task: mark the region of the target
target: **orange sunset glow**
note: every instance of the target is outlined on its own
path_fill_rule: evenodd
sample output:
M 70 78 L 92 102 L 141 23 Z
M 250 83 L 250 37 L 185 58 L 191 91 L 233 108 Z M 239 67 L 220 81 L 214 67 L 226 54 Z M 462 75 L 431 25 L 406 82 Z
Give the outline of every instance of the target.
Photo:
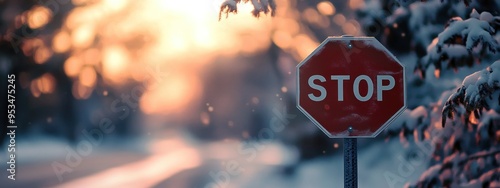
M 73 96 L 78 99 L 86 99 L 93 93 L 96 83 L 102 77 L 104 84 L 118 87 L 130 81 L 147 82 L 149 86 L 140 100 L 140 107 L 143 112 L 150 114 L 168 114 L 181 111 L 198 100 L 204 90 L 200 79 L 202 67 L 212 62 L 218 57 L 234 57 L 240 54 L 254 54 L 266 50 L 272 42 L 282 49 L 292 54 L 297 61 L 306 57 L 320 43 L 296 19 L 301 18 L 320 27 L 327 27 L 332 23 L 343 27 L 344 32 L 352 34 L 359 33 L 359 26 L 355 20 L 347 20 L 343 14 L 336 14 L 336 7 L 328 1 L 317 3 L 316 9 L 308 8 L 302 13 L 290 7 L 295 6 L 295 1 L 279 0 L 276 17 L 266 16 L 254 17 L 250 14 L 243 14 L 253 10 L 251 3 L 238 4 L 239 13 L 218 20 L 219 8 L 223 0 L 168 1 L 158 0 L 135 1 L 129 0 L 73 0 L 74 7 L 64 19 L 63 26 L 53 36 L 51 42 L 47 44 L 38 39 L 28 40 L 23 49 L 27 55 L 34 51 L 35 62 L 42 64 L 55 54 L 65 53 L 70 55 L 63 64 L 65 74 L 74 80 L 73 87 Z M 18 19 L 22 23 L 26 21 L 31 28 L 44 27 L 53 16 L 51 10 L 37 5 Z M 159 83 L 151 83 L 150 76 L 145 76 L 151 67 L 160 67 L 165 82 Z M 33 95 L 39 95 L 37 90 L 33 90 Z M 175 76 L 165 76 L 175 72 Z M 323 16 L 332 16 L 331 20 Z
M 270 45 L 271 23 L 271 17 L 255 19 L 249 14 L 237 14 L 226 20 L 217 21 L 219 1 L 172 1 L 154 0 L 140 1 L 118 0 L 88 1 L 81 0 L 72 2 L 78 7 L 71 11 L 65 20 L 64 26 L 53 38 L 52 50 L 56 53 L 70 53 L 71 55 L 64 63 L 65 74 L 75 79 L 74 94 L 76 98 L 85 99 L 91 91 L 95 84 L 97 75 L 101 75 L 106 83 L 112 85 L 122 85 L 127 79 L 150 82 L 145 66 L 161 67 L 162 71 L 170 75 L 165 78 L 164 82 L 148 84 L 153 88 L 147 88 L 140 102 L 141 110 L 147 113 L 161 113 L 165 114 L 182 111 L 184 107 L 197 100 L 203 91 L 203 87 L 200 82 L 200 67 L 220 56 L 233 56 L 239 53 L 249 54 L 264 50 Z M 249 12 L 254 8 L 249 4 L 241 4 L 241 12 Z

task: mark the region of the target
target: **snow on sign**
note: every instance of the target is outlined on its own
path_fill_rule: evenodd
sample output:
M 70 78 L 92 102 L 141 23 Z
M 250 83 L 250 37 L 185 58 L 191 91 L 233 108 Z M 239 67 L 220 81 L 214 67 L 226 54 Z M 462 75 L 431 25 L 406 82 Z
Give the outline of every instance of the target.
M 297 107 L 329 137 L 335 138 L 375 137 L 382 131 L 400 114 L 406 109 L 406 98 L 405 73 L 403 65 L 380 43 L 374 37 L 328 37 L 319 47 L 297 66 L 297 79 L 298 87 Z

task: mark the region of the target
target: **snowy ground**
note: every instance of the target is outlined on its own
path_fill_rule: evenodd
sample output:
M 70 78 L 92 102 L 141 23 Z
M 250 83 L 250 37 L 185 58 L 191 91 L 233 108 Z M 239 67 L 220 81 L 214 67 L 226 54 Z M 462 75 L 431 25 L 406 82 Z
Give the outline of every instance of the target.
M 231 187 L 298 187 L 315 187 L 320 188 L 343 187 L 343 161 L 342 150 L 335 155 L 316 159 L 299 164 L 295 174 L 290 176 L 285 176 L 276 172 L 275 168 L 262 166 L 259 170 L 253 170 L 254 173 L 247 173 L 232 182 Z M 407 181 L 415 181 L 426 168 L 426 162 L 415 165 L 418 161 L 405 161 L 401 157 L 405 155 L 402 145 L 396 140 L 392 140 L 387 143 L 379 142 L 358 151 L 358 177 L 359 187 L 391 187 L 390 182 L 386 181 L 384 174 L 392 174 L 400 177 L 403 179 L 391 179 L 396 176 L 390 176 L 390 181 L 394 182 L 394 187 L 401 187 L 405 184 L 398 180 Z M 411 167 L 405 166 L 409 164 Z
M 82 157 L 82 162 L 71 168 L 71 172 L 63 174 L 63 181 L 59 182 L 51 164 L 57 162 L 64 164 L 67 156 L 66 144 L 53 139 L 20 140 L 18 145 L 17 182 L 9 181 L 5 178 L 1 178 L 0 184 L 10 187 L 122 187 L 247 187 L 319 187 L 343 187 L 343 158 L 341 148 L 333 155 L 297 163 L 297 153 L 294 149 L 275 142 L 247 145 L 243 142 L 235 140 L 230 140 L 207 143 L 202 143 L 185 135 L 176 133 L 167 138 L 147 137 L 120 142 L 122 147 L 106 144 L 94 148 L 90 154 Z M 395 182 L 394 187 L 403 187 L 402 181 L 415 181 L 427 166 L 424 160 L 404 161 L 403 157 L 407 151 L 398 140 L 392 140 L 387 142 L 379 141 L 358 151 L 359 187 L 391 187 L 385 176 L 391 175 L 390 181 Z M 247 150 L 238 150 L 242 145 Z M 418 148 L 411 149 L 418 152 Z

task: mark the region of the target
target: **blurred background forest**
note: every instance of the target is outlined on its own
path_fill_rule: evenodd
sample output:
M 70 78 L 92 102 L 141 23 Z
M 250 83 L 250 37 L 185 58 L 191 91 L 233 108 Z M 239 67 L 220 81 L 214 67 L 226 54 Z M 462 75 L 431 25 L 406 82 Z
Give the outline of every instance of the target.
M 499 80 L 496 71 L 500 71 L 500 0 L 494 0 L 347 0 L 261 0 L 257 1 L 221 0 L 193 0 L 189 1 L 159 0 L 0 0 L 0 87 L 7 88 L 7 74 L 16 74 L 16 123 L 18 127 L 18 181 L 2 179 L 1 184 L 10 187 L 311 187 L 338 187 L 343 186 L 342 140 L 329 139 L 296 109 L 295 66 L 306 57 L 328 36 L 350 35 L 376 37 L 406 66 L 408 109 L 377 139 L 359 139 L 359 187 L 500 187 L 500 101 Z M 6 145 L 6 127 L 2 126 L 1 147 Z M 7 92 L 1 92 L 0 97 L 6 98 Z M 0 109 L 0 113 L 7 114 L 7 109 Z

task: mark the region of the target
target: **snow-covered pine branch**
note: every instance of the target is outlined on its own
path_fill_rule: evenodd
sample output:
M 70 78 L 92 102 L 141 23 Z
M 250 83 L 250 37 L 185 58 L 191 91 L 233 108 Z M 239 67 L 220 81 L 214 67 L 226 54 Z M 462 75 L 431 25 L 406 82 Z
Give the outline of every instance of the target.
M 500 150 L 498 149 L 488 151 L 482 151 L 468 156 L 464 153 L 455 152 L 455 153 L 445 158 L 441 164 L 437 164 L 426 170 L 415 184 L 406 186 L 409 188 L 432 187 L 438 186 L 441 187 L 470 187 L 468 186 L 477 187 L 485 187 L 482 185 L 492 185 L 491 183 L 500 181 L 500 174 L 499 176 L 500 168 L 499 166 L 500 162 Z
M 418 1 L 425 2 L 425 0 L 397 0 L 398 3 L 404 6 L 404 5 L 408 5 L 410 4 Z M 465 5 L 468 6 L 471 4 L 472 0 L 462 0 Z M 439 1 L 443 2 L 446 0 L 441 0 Z
M 448 126 L 436 131 L 440 132 L 431 138 L 432 142 L 435 146 L 431 159 L 429 169 L 423 173 L 416 183 L 407 185 L 407 187 L 415 188 L 426 187 L 489 187 L 496 185 L 500 182 L 500 175 L 498 169 L 500 166 L 500 148 L 499 146 L 500 136 L 499 132 L 500 128 L 500 103 L 500 60 L 497 60 L 484 70 L 473 73 L 464 79 L 461 87 L 446 100 L 442 113 L 443 127 L 447 117 L 461 117 L 453 122 L 458 123 L 454 126 Z M 426 132 L 432 132 L 429 128 Z M 467 123 L 470 117 L 471 122 Z M 470 115 L 472 111 L 474 114 Z
M 494 168 L 496 169 L 492 169 L 489 171 L 480 176 L 479 178 L 471 180 L 469 183 L 460 185 L 460 187 L 465 187 L 463 188 L 472 187 L 487 187 L 485 186 L 494 187 L 500 187 L 500 168 Z M 499 159 L 498 157 L 497 160 Z
M 430 111 L 424 106 L 420 106 L 412 110 L 406 109 L 403 114 L 386 129 L 385 134 L 388 136 L 399 135 L 402 143 L 407 143 L 408 141 L 406 137 L 410 136 L 414 136 L 414 140 L 418 140 L 420 141 L 424 139 L 424 131 L 429 127 L 430 123 Z
M 223 13 L 225 13 L 227 18 L 229 13 L 237 13 L 237 4 L 242 2 L 245 3 L 252 1 L 251 2 L 254 7 L 254 9 L 252 12 L 253 16 L 258 17 L 260 16 L 260 13 L 268 14 L 270 12 L 272 17 L 273 16 L 275 15 L 276 8 L 276 4 L 275 0 L 226 0 L 221 4 L 219 14 L 219 20 L 220 20 Z
M 478 71 L 466 77 L 463 82 L 461 87 L 457 89 L 457 91 L 450 96 L 446 102 L 442 112 L 442 126 L 446 125 L 446 118 L 453 118 L 457 112 L 457 107 L 461 105 L 465 106 L 465 113 L 466 121 L 468 122 L 469 113 L 474 112 L 475 117 L 479 118 L 480 114 L 483 109 L 497 108 L 499 101 L 498 95 L 500 86 L 500 60 L 498 60 L 484 70 Z M 494 95 L 497 98 L 493 98 Z
M 376 37 L 386 45 L 391 51 L 407 53 L 411 51 L 416 53 L 419 58 L 425 55 L 427 47 L 438 34 L 442 31 L 444 26 L 450 17 L 455 16 L 466 16 L 463 10 L 465 7 L 462 2 L 451 0 L 453 1 L 430 0 L 426 1 L 412 0 L 400 0 L 396 2 L 388 0 L 377 1 L 375 0 L 365 1 L 366 5 L 356 10 L 358 20 L 365 34 Z
M 479 60 L 482 56 L 486 55 L 488 51 L 494 53 L 500 51 L 500 45 L 497 36 L 500 20 L 499 16 L 494 17 L 490 12 L 483 12 L 480 14 L 475 10 L 473 10 L 469 19 L 464 20 L 459 17 L 454 17 L 449 20 L 445 30 L 439 34 L 427 48 L 427 54 L 417 65 L 417 70 L 424 72 L 431 64 L 435 66 L 436 70 L 441 71 L 443 67 L 442 63 L 445 62 L 446 64 L 444 68 L 451 68 L 455 70 L 463 66 L 472 66 L 475 60 Z

